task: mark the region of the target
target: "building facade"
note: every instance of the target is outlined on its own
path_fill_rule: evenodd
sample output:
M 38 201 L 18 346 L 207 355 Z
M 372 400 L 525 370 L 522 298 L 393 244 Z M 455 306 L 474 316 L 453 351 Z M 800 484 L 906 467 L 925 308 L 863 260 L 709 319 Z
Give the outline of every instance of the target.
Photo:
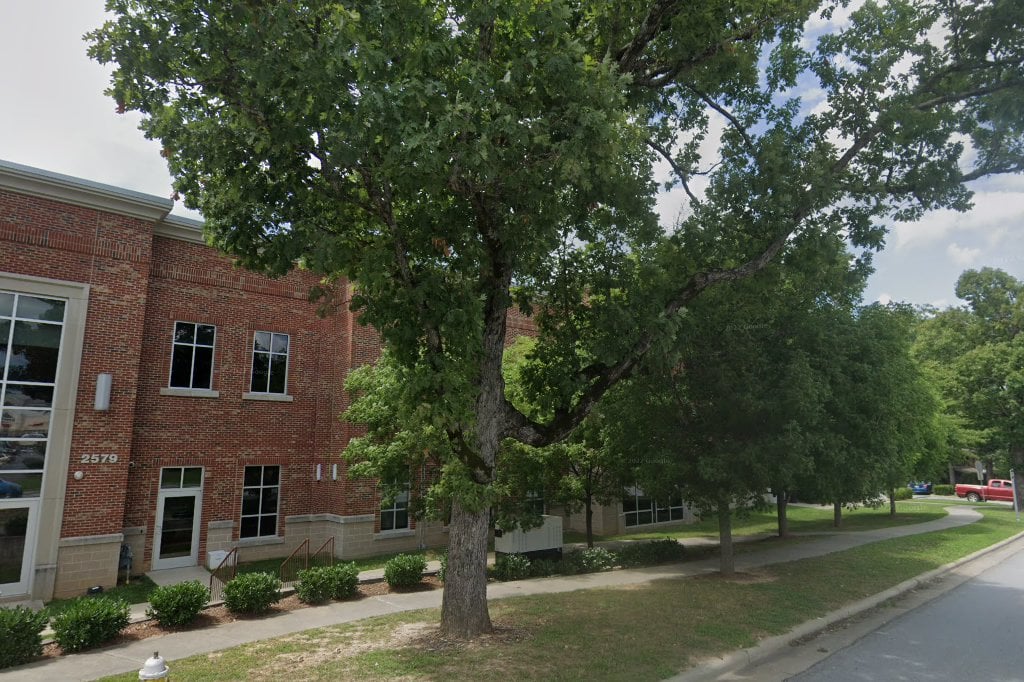
M 306 298 L 315 278 L 299 270 L 276 280 L 238 268 L 203 242 L 200 223 L 169 215 L 171 201 L 0 161 L 0 600 L 43 599 L 82 594 L 88 587 L 114 585 L 123 544 L 132 548 L 134 572 L 202 564 L 210 551 L 239 547 L 240 561 L 287 555 L 306 538 L 314 549 L 332 537 L 337 557 L 349 558 L 446 543 L 444 527 L 411 519 L 400 499 L 384 510 L 374 481 L 348 480 L 345 461 L 339 457 L 354 430 L 339 419 L 348 399 L 342 386 L 349 368 L 375 360 L 380 342 L 372 329 L 359 324 L 346 309 L 321 319 Z
M 133 573 L 206 564 L 209 553 L 237 548 L 240 562 L 288 555 L 308 539 L 311 552 L 332 540 L 336 557 L 345 559 L 447 544 L 446 528 L 439 522 L 418 521 L 408 513 L 406 498 L 383 503 L 376 481 L 348 479 L 346 463 L 340 456 L 357 429 L 339 419 L 349 401 L 343 385 L 348 372 L 379 357 L 380 338 L 345 309 L 321 318 L 307 298 L 316 277 L 297 270 L 277 280 L 244 270 L 203 242 L 201 223 L 170 215 L 172 201 L 0 161 L 0 602 L 78 596 L 91 587 L 115 585 L 122 551 L 131 549 Z M 630 488 L 621 504 L 596 509 L 594 532 L 614 535 L 638 526 L 694 519 L 679 500 L 662 506 Z M 510 315 L 509 338 L 532 331 L 527 318 Z M 566 528 L 584 529 L 582 514 L 566 515 Z

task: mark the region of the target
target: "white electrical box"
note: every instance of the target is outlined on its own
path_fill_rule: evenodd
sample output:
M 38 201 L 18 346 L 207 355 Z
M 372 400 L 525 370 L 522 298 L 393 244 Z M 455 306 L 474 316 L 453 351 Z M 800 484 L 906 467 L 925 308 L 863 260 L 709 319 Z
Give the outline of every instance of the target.
M 543 515 L 543 524 L 539 527 L 524 531 L 519 529 L 508 531 L 496 529 L 494 543 L 495 552 L 510 554 L 514 553 L 523 554 L 538 552 L 561 552 L 563 544 L 562 516 Z

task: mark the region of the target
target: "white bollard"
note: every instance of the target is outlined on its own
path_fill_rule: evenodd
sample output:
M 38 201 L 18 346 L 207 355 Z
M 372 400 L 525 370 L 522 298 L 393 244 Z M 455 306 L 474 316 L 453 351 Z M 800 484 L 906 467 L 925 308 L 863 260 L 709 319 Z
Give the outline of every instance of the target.
M 143 668 L 139 672 L 139 680 L 169 680 L 169 669 L 164 658 L 160 657 L 158 652 L 154 652 L 153 656 L 145 661 Z

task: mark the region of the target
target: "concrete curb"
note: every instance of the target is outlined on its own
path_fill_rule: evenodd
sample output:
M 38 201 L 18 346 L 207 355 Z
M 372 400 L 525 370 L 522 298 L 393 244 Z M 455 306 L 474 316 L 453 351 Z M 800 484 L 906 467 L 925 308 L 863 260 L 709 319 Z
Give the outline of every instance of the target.
M 784 634 L 766 638 L 754 646 L 727 654 L 723 657 L 704 662 L 669 679 L 673 682 L 704 682 L 760 662 L 791 646 L 798 640 L 813 637 L 836 624 L 861 614 L 880 605 L 885 602 L 908 593 L 937 578 L 945 575 L 964 565 L 986 556 L 1024 538 L 1024 530 L 1013 536 L 932 570 L 909 579 L 884 591 L 850 604 L 817 619 L 803 623 Z

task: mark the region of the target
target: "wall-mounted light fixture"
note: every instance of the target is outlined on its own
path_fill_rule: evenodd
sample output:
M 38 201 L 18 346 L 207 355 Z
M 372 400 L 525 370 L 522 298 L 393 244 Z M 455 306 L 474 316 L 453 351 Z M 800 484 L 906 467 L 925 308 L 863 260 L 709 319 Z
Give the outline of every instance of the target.
M 322 464 L 317 463 L 319 464 L 316 465 L 315 474 L 316 480 L 319 481 L 322 479 Z
M 97 411 L 108 411 L 110 407 L 112 384 L 112 375 L 109 373 L 102 373 L 97 375 L 95 395 L 94 408 Z
M 332 465 L 332 480 L 337 480 L 338 472 L 338 466 L 335 462 Z

